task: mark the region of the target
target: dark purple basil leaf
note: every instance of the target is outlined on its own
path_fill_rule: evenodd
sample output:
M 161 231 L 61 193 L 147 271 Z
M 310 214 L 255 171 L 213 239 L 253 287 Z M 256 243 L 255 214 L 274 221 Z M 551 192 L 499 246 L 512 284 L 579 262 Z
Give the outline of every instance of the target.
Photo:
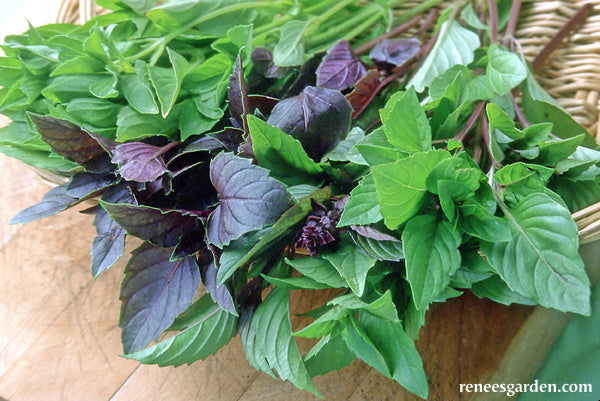
M 111 267 L 124 254 L 125 239 L 126 231 L 118 225 L 101 206 L 97 206 L 94 222 L 97 234 L 93 241 L 91 250 L 92 260 L 92 272 L 94 279 L 103 271 Z M 121 203 L 135 204 L 135 199 L 129 188 L 123 184 L 110 187 L 102 196 L 103 201 L 113 203 Z
M 375 64 L 380 68 L 390 70 L 402 65 L 416 54 L 420 47 L 420 42 L 416 39 L 387 39 L 375 46 L 371 51 L 369 55 Z
M 103 208 L 99 207 L 96 214 L 94 221 L 98 235 L 93 240 L 91 249 L 92 263 L 92 274 L 95 279 L 100 273 L 109 268 L 124 254 L 125 239 L 126 231 L 111 219 L 107 212 Z
M 114 221 L 126 230 L 128 234 L 142 239 L 163 247 L 171 247 L 176 245 L 184 233 L 195 228 L 199 222 L 198 217 L 186 211 L 176 210 L 163 210 L 147 206 L 139 205 L 141 206 L 121 203 L 109 203 L 101 200 L 100 203 Z
M 341 39 L 337 44 L 330 48 L 327 53 L 316 72 L 317 78 L 317 86 L 332 89 L 342 90 L 354 86 L 356 82 L 366 74 L 366 69 L 362 63 L 353 53 L 347 41 Z
M 45 194 L 40 202 L 21 211 L 10 220 L 9 224 L 23 224 L 42 218 L 51 216 L 70 207 L 78 202 L 78 198 L 70 196 L 67 192 L 67 187 L 68 183 L 67 183 L 54 188 Z
M 82 172 L 73 176 L 67 185 L 67 194 L 75 198 L 82 198 L 95 195 L 99 193 L 108 186 L 115 184 L 116 178 L 114 174 L 106 173 L 98 173 Z
M 294 202 L 283 184 L 269 176 L 269 171 L 252 164 L 250 160 L 222 152 L 213 159 L 210 168 L 210 179 L 220 198 L 220 203 L 210 216 L 207 227 L 207 234 L 209 242 L 221 248 L 232 240 L 236 239 L 248 232 L 259 229 L 269 224 L 273 224 Z
M 170 259 L 173 261 L 185 257 L 193 255 L 202 250 L 206 249 L 205 235 L 205 231 L 203 227 L 197 227 L 185 233 L 181 238 L 179 242 L 175 248 L 172 255 Z
M 232 151 L 236 149 L 242 141 L 242 137 L 243 131 L 236 128 L 225 128 L 224 130 L 213 134 L 207 135 L 189 144 L 182 150 L 181 154 L 200 151 L 213 151 L 221 149 L 225 149 Z
M 275 65 L 273 61 L 273 55 L 272 51 L 264 47 L 256 47 L 253 51 L 251 57 L 252 62 L 257 72 L 262 75 L 266 78 L 280 78 L 288 74 L 292 70 L 288 67 L 280 67 Z
M 238 315 L 233 298 L 227 286 L 224 284 L 217 286 L 217 273 L 218 271 L 213 261 L 211 261 L 202 266 L 201 267 L 202 282 L 214 301 L 223 309 L 236 316 Z
M 85 167 L 90 166 L 94 167 L 99 162 L 96 160 L 106 154 L 104 148 L 87 132 L 80 127 L 68 121 L 59 119 L 49 116 L 42 116 L 34 114 L 29 115 L 43 141 L 50 145 L 53 151 L 69 160 L 77 163 Z
M 380 83 L 379 71 L 375 69 L 370 69 L 366 75 L 357 82 L 353 91 L 345 96 L 353 109 L 353 118 L 366 107 L 373 98 L 373 94 Z
M 174 262 L 168 261 L 173 249 L 156 247 L 145 243 L 132 252 L 132 256 L 125 269 L 125 277 L 121 287 L 120 298 L 122 302 L 121 313 L 119 325 L 122 329 L 122 341 L 126 355 L 144 347 L 157 338 L 171 325 L 179 313 L 189 306 L 200 285 L 200 277 L 199 270 L 194 257 L 189 257 Z
M 164 174 L 168 172 L 163 156 L 162 148 L 141 142 L 132 142 L 117 145 L 112 152 L 112 161 L 118 165 L 118 172 L 126 181 L 147 182 L 155 181 Z
M 235 128 L 241 128 L 246 133 L 248 132 L 247 115 L 250 109 L 246 84 L 242 62 L 242 48 L 238 55 L 235 66 L 229 80 L 229 88 L 228 92 L 229 98 L 229 108 L 232 121 L 237 127 Z
M 248 99 L 249 101 L 250 113 L 254 113 L 257 110 L 264 115 L 269 115 L 280 100 L 269 96 L 257 95 L 249 95 Z
M 352 106 L 338 90 L 308 86 L 297 96 L 286 99 L 277 104 L 267 122 L 300 141 L 307 154 L 314 160 L 318 162 L 324 154 L 333 149 L 347 135 L 351 122 Z
M 393 236 L 382 232 L 375 228 L 370 225 L 364 226 L 351 225 L 350 228 L 354 231 L 362 236 L 380 241 L 385 241 L 400 242 L 400 240 Z

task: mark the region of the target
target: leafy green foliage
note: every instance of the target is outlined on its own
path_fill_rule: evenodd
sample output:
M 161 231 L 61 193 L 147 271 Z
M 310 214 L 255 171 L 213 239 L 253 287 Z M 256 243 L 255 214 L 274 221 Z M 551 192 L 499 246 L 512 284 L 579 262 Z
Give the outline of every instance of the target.
M 424 88 L 429 86 L 434 79 L 449 68 L 457 64 L 466 65 L 473 61 L 474 55 L 474 50 L 480 46 L 480 41 L 476 34 L 469 30 L 460 26 L 456 21 L 447 21 L 442 24 L 437 41 L 421 67 L 409 83 L 419 92 L 423 92 Z
M 457 249 L 461 242 L 461 238 L 455 230 L 446 221 L 438 221 L 434 216 L 426 215 L 415 216 L 408 221 L 402 235 L 406 262 L 407 279 L 410 284 L 415 304 L 418 309 L 422 309 L 439 296 L 449 283 L 452 275 L 460 266 L 460 253 Z
M 370 269 L 375 263 L 376 259 L 367 255 L 354 245 L 351 239 L 347 237 L 342 239 L 339 248 L 334 252 L 323 252 L 323 257 L 333 265 L 343 279 L 346 281 L 353 292 L 360 296 L 364 292 L 367 274 Z
M 569 311 L 589 315 L 590 311 L 589 294 L 590 296 L 589 282 L 581 258 L 578 253 L 577 228 L 566 208 L 545 194 L 535 193 L 526 197 L 513 209 L 503 208 L 505 219 L 509 222 L 513 235 L 512 241 L 499 243 L 483 243 L 482 248 L 492 266 L 513 290 L 542 305 L 565 311 Z
M 316 395 L 320 395 L 313 383 L 301 357 L 293 337 L 289 317 L 289 292 L 280 288 L 275 288 L 257 309 L 252 320 L 252 327 L 255 337 L 254 341 L 260 356 L 265 359 L 269 369 L 274 369 L 282 380 L 288 380 L 298 388 L 307 390 Z
M 428 152 L 421 152 L 399 160 L 394 163 L 379 165 L 372 167 L 372 172 L 380 201 L 381 211 L 387 227 L 391 229 L 396 229 L 417 213 L 421 207 L 426 193 L 426 183 L 428 175 L 438 163 L 450 155 L 444 150 L 433 150 Z

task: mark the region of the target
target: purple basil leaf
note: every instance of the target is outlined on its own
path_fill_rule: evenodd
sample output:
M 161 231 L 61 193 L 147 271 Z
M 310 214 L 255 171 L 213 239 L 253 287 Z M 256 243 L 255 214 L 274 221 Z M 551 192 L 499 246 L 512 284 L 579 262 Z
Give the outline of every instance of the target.
M 269 176 L 269 171 L 252 164 L 250 160 L 235 156 L 230 153 L 221 153 L 212 160 L 210 167 L 210 178 L 213 185 L 219 194 L 220 202 L 209 218 L 207 229 L 207 234 L 209 242 L 221 248 L 232 240 L 236 239 L 248 232 L 259 229 L 269 224 L 273 224 L 294 203 L 292 198 L 283 184 Z
M 177 260 L 189 256 L 193 255 L 202 250 L 206 249 L 205 235 L 205 231 L 203 227 L 198 227 L 185 233 L 181 238 L 179 242 L 175 248 L 171 256 L 170 260 Z
M 248 98 L 250 110 L 250 113 L 254 113 L 257 110 L 264 115 L 269 115 L 280 100 L 269 96 L 257 95 L 249 95 Z
M 202 266 L 201 267 L 202 282 L 214 301 L 223 309 L 236 316 L 238 315 L 233 298 L 229 291 L 228 287 L 224 284 L 217 286 L 217 273 L 218 271 L 213 261 L 211 261 Z
M 381 82 L 379 76 L 379 71 L 375 69 L 370 69 L 366 75 L 357 82 L 353 91 L 346 96 L 353 109 L 353 118 L 356 118 L 357 115 L 364 110 L 373 98 L 373 94 Z
M 119 326 L 123 328 L 122 333 L 122 341 L 126 355 L 144 347 L 153 340 L 157 339 L 160 334 L 171 325 L 179 313 L 189 306 L 200 285 L 200 279 L 199 270 L 194 257 L 189 257 L 174 262 L 168 261 L 173 249 L 156 247 L 145 243 L 132 252 L 132 256 L 125 269 L 125 277 L 122 283 L 120 297 L 122 304 Z
M 94 222 L 97 234 L 93 241 L 91 250 L 92 260 L 92 272 L 94 279 L 103 271 L 111 267 L 124 253 L 125 238 L 126 232 L 111 218 L 104 208 L 97 206 Z M 129 188 L 124 183 L 110 188 L 103 194 L 102 199 L 106 202 L 135 204 L 135 199 Z
M 361 236 L 373 239 L 379 241 L 385 241 L 400 242 L 400 240 L 388 234 L 386 234 L 371 226 L 372 225 L 363 226 L 351 225 L 350 228 Z
M 108 186 L 115 184 L 116 178 L 114 174 L 106 173 L 96 173 L 82 172 L 73 176 L 67 186 L 67 194 L 75 198 L 84 198 L 99 193 Z
M 333 149 L 339 142 L 345 138 L 350 127 L 351 122 L 352 106 L 338 90 L 308 86 L 297 96 L 286 99 L 277 104 L 267 122 L 271 125 L 276 127 L 300 141 L 307 154 L 314 160 L 318 162 L 324 154 Z
M 21 211 L 10 220 L 9 224 L 24 224 L 41 218 L 48 217 L 66 209 L 78 202 L 78 198 L 70 196 L 67 192 L 68 183 L 67 183 L 54 188 L 45 194 L 40 202 Z
M 288 74 L 291 69 L 288 67 L 280 67 L 275 65 L 273 61 L 273 55 L 272 51 L 266 48 L 262 47 L 256 47 L 253 51 L 251 57 L 252 62 L 257 72 L 262 75 L 266 78 L 280 78 Z
M 195 228 L 199 222 L 198 218 L 186 211 L 176 210 L 163 210 L 147 206 L 140 206 L 123 203 L 109 203 L 101 200 L 100 203 L 114 221 L 126 230 L 128 234 L 142 239 L 163 247 L 171 247 L 176 245 L 184 233 Z
M 387 39 L 375 46 L 370 52 L 369 56 L 378 67 L 390 70 L 402 65 L 416 54 L 420 47 L 420 42 L 416 39 Z
M 94 239 L 92 243 L 91 253 L 92 259 L 92 274 L 95 279 L 100 273 L 109 268 L 123 255 L 124 251 L 126 231 L 111 219 L 107 212 L 103 208 L 99 207 L 96 214 L 94 221 L 98 235 Z
M 229 80 L 229 89 L 228 93 L 229 97 L 229 108 L 232 120 L 238 128 L 242 128 L 245 133 L 248 133 L 247 115 L 250 110 L 248 96 L 242 63 L 242 48 L 238 55 L 235 66 Z
M 29 115 L 42 139 L 45 142 L 51 147 L 53 151 L 69 160 L 77 163 L 90 170 L 98 171 L 99 167 L 106 166 L 106 152 L 94 137 L 80 127 L 68 121 L 59 119 L 49 116 L 41 116 L 33 114 Z
M 341 39 L 337 44 L 330 48 L 316 71 L 317 79 L 317 86 L 332 89 L 342 90 L 354 86 L 356 82 L 366 74 L 366 69 L 362 63 L 353 53 L 347 41 Z
M 231 151 L 235 150 L 242 141 L 242 137 L 243 131 L 236 128 L 225 128 L 224 130 L 213 134 L 207 135 L 191 143 L 184 148 L 181 153 L 182 154 L 199 151 L 212 151 L 222 149 L 226 149 Z
M 140 182 L 151 182 L 156 180 L 168 171 L 167 167 L 163 158 L 162 148 L 141 142 L 132 142 L 117 145 L 112 152 L 112 161 L 118 165 L 118 173 L 126 180 Z

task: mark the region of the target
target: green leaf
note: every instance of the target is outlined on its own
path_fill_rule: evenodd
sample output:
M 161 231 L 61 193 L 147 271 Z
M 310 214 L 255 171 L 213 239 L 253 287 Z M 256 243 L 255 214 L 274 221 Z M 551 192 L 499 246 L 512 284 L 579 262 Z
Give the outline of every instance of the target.
M 486 114 L 488 118 L 489 124 L 489 129 L 493 134 L 494 128 L 498 130 L 503 134 L 513 140 L 517 140 L 522 138 L 522 134 L 515 126 L 513 119 L 503 110 L 497 105 L 493 103 L 488 103 L 486 106 Z
M 189 364 L 214 354 L 221 348 L 227 344 L 236 332 L 237 317 L 219 308 L 214 302 L 207 307 L 212 311 L 200 310 L 194 323 L 189 323 L 189 327 L 176 335 L 146 349 L 124 356 L 129 359 L 134 359 L 146 364 L 156 364 L 160 366 L 179 366 L 185 363 Z
M 305 31 L 309 25 L 309 21 L 292 20 L 285 23 L 281 28 L 281 36 L 273 51 L 273 60 L 275 65 L 280 66 L 295 66 L 303 64 L 304 60 L 304 42 L 303 38 Z
M 486 74 L 492 87 L 497 94 L 503 95 L 509 92 L 527 78 L 528 73 L 527 68 L 521 59 L 517 54 L 511 52 L 502 46 L 493 44 L 489 46 L 487 54 L 489 58 L 488 67 L 487 65 Z
M 294 185 L 310 183 L 318 183 L 319 179 L 317 176 L 323 172 L 320 166 L 309 157 L 298 140 L 252 115 L 248 115 L 248 124 L 253 147 L 254 154 L 260 166 L 270 170 L 272 176 L 289 185 Z
M 235 272 L 239 266 L 238 262 L 254 247 L 259 240 L 267 231 L 267 229 L 255 231 L 246 234 L 230 243 L 229 245 L 224 247 L 220 257 L 217 276 L 217 286 L 223 285 Z
M 285 240 L 289 230 L 302 221 L 313 210 L 311 198 L 319 202 L 323 202 L 331 197 L 331 188 L 325 187 L 307 197 L 302 199 L 295 205 L 288 209 L 266 234 L 262 236 L 257 244 L 234 264 L 231 268 L 236 269 L 244 265 L 260 255 L 270 251 L 272 247 L 281 242 L 282 238 Z
M 438 221 L 436 217 L 428 215 L 420 215 L 409 220 L 402 234 L 406 264 L 406 275 L 412 291 L 415 304 L 418 309 L 423 309 L 431 302 L 437 298 L 448 285 L 452 275 L 460 267 L 461 257 L 458 247 L 461 242 L 461 238 L 451 225 L 444 221 Z
M 586 134 L 583 143 L 585 147 L 595 148 L 597 145 L 592 135 L 591 135 L 565 111 L 546 93 L 535 79 L 530 72 L 527 79 L 520 87 L 523 92 L 522 101 L 523 110 L 527 119 L 530 123 L 553 123 L 553 133 L 559 137 L 565 139 L 582 134 Z
M 380 221 L 383 217 L 381 213 L 376 191 L 376 186 L 372 174 L 367 174 L 351 192 L 348 200 L 343 210 L 341 217 L 337 226 L 342 227 L 350 225 L 366 225 Z
M 377 193 L 380 200 L 381 212 L 387 227 L 392 230 L 397 228 L 417 213 L 421 206 L 426 192 L 426 184 L 427 178 L 439 162 L 449 157 L 449 152 L 442 150 L 434 150 L 423 153 L 417 153 L 410 157 L 399 160 L 394 163 L 379 165 L 372 167 L 372 172 L 377 188 Z
M 257 308 L 252 321 L 252 326 L 256 336 L 256 345 L 262 352 L 270 368 L 276 370 L 281 380 L 288 380 L 298 388 L 320 396 L 318 391 L 312 382 L 293 337 L 289 315 L 289 292 L 280 288 L 274 288 L 264 301 Z
M 354 317 L 355 316 L 349 316 L 349 323 L 342 332 L 342 337 L 351 351 L 358 357 L 384 375 L 391 378 L 392 374 L 384 357 L 373 342 L 358 323 Z
M 124 106 L 119 113 L 117 121 L 117 130 L 116 139 L 121 142 L 132 140 L 138 140 L 143 137 L 159 135 L 171 136 L 177 128 L 176 124 L 176 119 L 172 113 L 166 119 L 159 115 L 141 114 L 133 108 L 129 106 Z
M 353 232 L 350 233 L 355 242 L 366 254 L 379 260 L 396 261 L 401 261 L 404 257 L 402 243 L 399 241 L 391 241 L 383 240 L 381 241 L 366 237 Z
M 438 37 L 434 46 L 420 68 L 410 81 L 407 86 L 414 86 L 417 92 L 421 92 L 430 85 L 433 80 L 449 68 L 457 64 L 467 65 L 474 59 L 474 52 L 480 45 L 479 37 L 473 32 L 460 26 L 457 22 L 452 20 L 444 22 L 440 29 Z
M 267 275 L 261 274 L 262 277 L 269 283 L 274 285 L 274 286 L 283 288 L 288 290 L 307 289 L 313 290 L 331 288 L 327 284 L 323 284 L 307 276 L 285 278 L 281 278 L 273 277 Z
M 566 208 L 545 194 L 534 193 L 521 200 L 515 208 L 510 209 L 500 204 L 507 220 L 511 227 L 513 238 L 511 242 L 493 243 L 482 243 L 481 248 L 488 258 L 489 262 L 511 289 L 544 306 L 586 315 L 590 314 L 590 284 L 578 251 L 577 227 Z
M 311 377 L 323 375 L 334 370 L 339 370 L 348 365 L 355 359 L 355 355 L 350 350 L 344 341 L 340 333 L 332 333 L 325 336 L 304 356 L 305 366 Z
M 390 143 L 400 150 L 409 153 L 431 150 L 431 129 L 425 113 L 420 103 L 414 88 L 410 88 L 403 96 L 395 98 L 395 101 L 390 105 L 386 105 L 387 113 L 382 113 L 382 121 L 385 133 Z
M 139 112 L 146 114 L 156 114 L 159 112 L 159 108 L 153 92 L 152 92 L 150 79 L 147 67 L 142 61 L 138 61 L 135 66 L 136 74 L 121 75 L 121 87 L 123 94 L 129 105 Z
M 361 313 L 359 319 L 359 324 L 369 338 L 384 358 L 389 368 L 391 374 L 390 376 L 408 390 L 416 394 L 424 399 L 428 398 L 428 388 L 427 381 L 421 358 L 413 342 L 405 332 L 399 322 L 393 322 L 368 313 Z
M 325 161 L 329 160 L 336 161 L 354 161 L 350 160 L 351 154 L 356 144 L 362 141 L 365 137 L 364 131 L 359 127 L 353 127 L 348 133 L 345 139 L 339 142 L 334 149 L 324 155 L 323 160 Z
M 539 147 L 539 156 L 535 161 L 546 166 L 553 167 L 561 160 L 565 159 L 573 153 L 584 140 L 585 134 L 583 134 L 567 139 L 558 139 L 541 143 Z
M 347 287 L 347 283 L 340 275 L 334 266 L 328 261 L 320 256 L 314 257 L 291 259 L 286 259 L 287 263 L 303 275 L 327 286 L 334 288 L 340 288 Z
M 67 106 L 66 111 L 77 119 L 94 125 L 99 127 L 108 128 L 116 125 L 117 117 L 122 106 L 104 99 L 94 98 L 77 98 L 68 103 Z
M 475 207 L 475 211 L 467 216 L 462 217 L 459 222 L 459 226 L 461 230 L 470 235 L 490 242 L 503 242 L 510 241 L 512 238 L 510 227 L 506 221 L 492 214 L 482 206 L 477 204 Z
M 498 303 L 506 305 L 510 305 L 514 303 L 526 305 L 535 305 L 536 303 L 516 292 L 511 290 L 505 282 L 498 276 L 495 275 L 484 280 L 477 282 L 472 285 L 471 290 L 478 298 L 488 298 Z
M 330 301 L 329 304 L 344 307 L 342 308 L 356 310 L 362 312 L 368 312 L 368 313 L 391 322 L 400 323 L 397 310 L 392 295 L 391 290 L 387 290 L 384 294 L 370 303 L 364 302 L 354 294 L 350 294 L 339 296 Z
M 215 41 L 211 46 L 214 49 L 228 56 L 232 60 L 236 60 L 241 48 L 244 48 L 243 66 L 248 63 L 252 51 L 253 25 L 239 25 L 228 30 L 226 36 Z
M 390 163 L 407 156 L 406 152 L 401 152 L 389 143 L 382 128 L 378 128 L 370 134 L 365 137 L 361 142 L 357 143 L 356 148 L 370 166 L 375 166 L 374 165 Z
M 367 255 L 354 245 L 351 239 L 347 236 L 342 236 L 338 249 L 334 252 L 322 252 L 322 256 L 334 266 L 342 278 L 344 278 L 353 292 L 360 296 L 364 292 L 367 274 L 376 261 L 376 259 Z
M 310 338 L 316 338 L 325 336 L 331 334 L 338 325 L 340 323 L 345 324 L 350 313 L 348 309 L 341 306 L 333 307 L 320 316 L 312 323 L 293 334 L 295 336 Z
M 169 114 L 178 96 L 184 76 L 188 73 L 189 66 L 185 58 L 169 48 L 167 50 L 172 68 L 166 68 L 154 66 L 149 67 L 149 76 L 161 107 L 161 113 L 164 118 Z

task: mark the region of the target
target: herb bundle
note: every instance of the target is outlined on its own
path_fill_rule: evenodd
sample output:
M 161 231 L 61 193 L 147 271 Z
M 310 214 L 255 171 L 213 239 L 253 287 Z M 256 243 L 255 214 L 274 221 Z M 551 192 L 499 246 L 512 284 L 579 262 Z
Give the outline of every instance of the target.
M 122 339 L 126 357 L 159 366 L 188 364 L 215 353 L 239 332 L 249 362 L 258 369 L 319 395 L 310 378 L 344 367 L 357 357 L 419 396 L 427 398 L 427 380 L 415 343 L 429 304 L 470 292 L 504 304 L 536 304 L 586 315 L 590 313 L 590 284 L 578 251 L 577 227 L 569 214 L 600 199 L 600 154 L 592 137 L 553 101 L 535 80 L 513 37 L 520 2 L 501 1 L 481 10 L 459 3 L 440 14 L 427 11 L 439 1 L 426 1 L 412 9 L 401 11 L 402 1 L 357 2 L 353 1 L 171 1 L 155 7 L 151 1 L 105 0 L 98 3 L 114 11 L 78 27 L 67 24 L 31 27 L 25 35 L 7 37 L 0 65 L 0 110 L 14 121 L 0 132 L 1 152 L 68 177 L 68 182 L 49 191 L 40 202 L 16 215 L 11 223 L 24 223 L 54 214 L 89 199 L 100 199 L 92 209 L 97 235 L 92 244 L 92 272 L 95 278 L 122 257 L 127 234 L 145 241 L 129 258 L 120 294 Z M 289 291 L 313 291 L 336 288 L 335 297 L 307 314 L 315 320 L 304 328 L 291 328 Z M 306 355 L 301 355 L 293 337 L 320 339 Z M 415 37 L 397 39 L 400 35 L 417 28 Z

